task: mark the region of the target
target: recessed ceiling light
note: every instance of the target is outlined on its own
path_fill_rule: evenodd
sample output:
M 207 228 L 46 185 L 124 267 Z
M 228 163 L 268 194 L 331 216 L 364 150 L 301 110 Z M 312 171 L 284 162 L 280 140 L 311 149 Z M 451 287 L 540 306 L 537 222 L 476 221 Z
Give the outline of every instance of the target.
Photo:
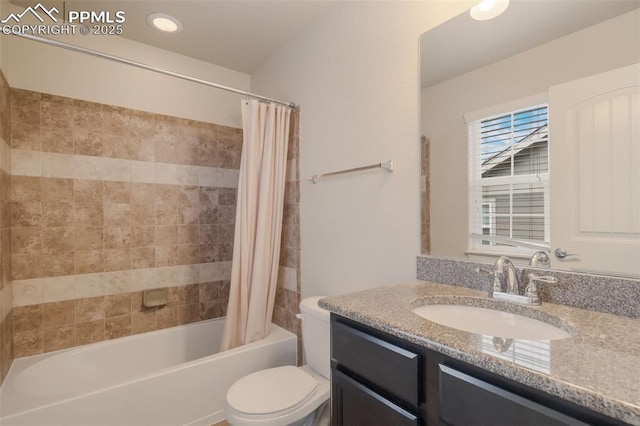
M 509 0 L 483 0 L 471 9 L 470 12 L 471 17 L 476 20 L 486 20 L 491 19 L 496 17 L 502 13 L 506 10 L 509 4 Z
M 176 18 L 170 15 L 161 13 L 153 13 L 147 16 L 147 21 L 150 26 L 157 30 L 164 32 L 177 32 L 181 31 L 183 27 L 180 21 Z

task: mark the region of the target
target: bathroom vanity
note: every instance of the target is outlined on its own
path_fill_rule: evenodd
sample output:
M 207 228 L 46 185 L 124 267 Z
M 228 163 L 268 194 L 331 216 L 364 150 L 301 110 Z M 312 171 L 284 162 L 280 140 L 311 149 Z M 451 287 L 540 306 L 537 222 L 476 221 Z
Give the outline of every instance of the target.
M 422 281 L 392 286 L 322 300 L 319 304 L 331 311 L 332 425 L 474 425 L 611 425 L 640 424 L 640 375 L 637 368 L 640 356 L 637 350 L 640 343 L 639 320 L 550 304 L 534 309 L 533 316 L 559 319 L 572 333 L 567 339 L 544 341 L 507 340 L 445 327 L 422 318 L 411 311 L 432 299 L 445 296 L 460 300 L 473 298 L 483 302 L 487 294 L 465 288 Z

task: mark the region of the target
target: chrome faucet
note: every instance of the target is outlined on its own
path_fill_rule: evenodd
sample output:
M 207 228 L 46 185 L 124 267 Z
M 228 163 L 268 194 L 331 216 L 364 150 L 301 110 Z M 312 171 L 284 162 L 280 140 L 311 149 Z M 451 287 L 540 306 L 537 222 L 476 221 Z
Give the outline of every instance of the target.
M 529 266 L 536 267 L 541 267 L 550 268 L 550 259 L 548 253 L 544 251 L 540 250 L 534 253 L 531 257 L 529 262 Z
M 521 304 L 532 305 L 540 305 L 541 301 L 537 283 L 540 281 L 550 283 L 558 282 L 555 278 L 550 276 L 537 276 L 531 273 L 528 276 L 528 284 L 523 295 L 520 293 L 520 289 L 517 271 L 512 261 L 507 256 L 501 256 L 496 261 L 493 267 L 493 271 L 479 268 L 476 272 L 488 274 L 493 276 L 493 284 L 489 292 L 489 296 L 495 299 Z
M 512 261 L 507 256 L 501 256 L 496 261 L 493 268 L 494 280 L 493 290 L 494 294 L 497 292 L 505 292 L 508 294 L 519 294 L 519 283 L 516 269 Z M 504 273 L 506 268 L 506 274 Z

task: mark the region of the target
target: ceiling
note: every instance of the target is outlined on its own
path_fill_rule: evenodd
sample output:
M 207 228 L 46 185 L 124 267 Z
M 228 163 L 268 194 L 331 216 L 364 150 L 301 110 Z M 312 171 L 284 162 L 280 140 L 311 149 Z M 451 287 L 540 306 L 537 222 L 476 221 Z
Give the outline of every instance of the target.
M 61 10 L 66 10 L 125 11 L 126 20 L 123 25 L 124 37 L 139 42 L 181 54 L 244 73 L 251 73 L 280 47 L 293 37 L 297 32 L 327 11 L 336 2 L 331 0 L 288 0 L 282 1 L 260 0 L 92 0 L 50 1 L 44 0 L 43 4 L 48 7 L 54 5 Z M 178 33 L 163 33 L 152 28 L 146 22 L 147 15 L 156 12 L 168 14 L 180 19 L 184 29 Z M 23 7 L 32 6 L 37 0 L 12 0 L 11 2 Z
M 511 0 L 509 7 L 502 15 L 487 21 L 474 21 L 467 12 L 459 15 L 422 35 L 420 40 L 421 60 L 421 88 L 425 88 L 513 55 L 524 50 L 529 49 L 640 7 L 640 0 L 535 0 Z M 640 37 L 640 21 L 639 27 L 638 37 Z

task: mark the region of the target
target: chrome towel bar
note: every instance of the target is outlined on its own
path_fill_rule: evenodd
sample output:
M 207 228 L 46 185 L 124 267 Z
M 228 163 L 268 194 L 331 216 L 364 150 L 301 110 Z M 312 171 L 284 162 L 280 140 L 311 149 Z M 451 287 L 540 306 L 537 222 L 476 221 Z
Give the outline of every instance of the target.
M 308 181 L 310 181 L 315 184 L 321 179 L 328 177 L 340 175 L 350 173 L 368 170 L 377 168 L 381 168 L 389 172 L 393 172 L 394 166 L 392 159 L 388 161 L 382 162 L 370 165 L 337 171 L 319 174 L 314 175 L 305 179 Z

